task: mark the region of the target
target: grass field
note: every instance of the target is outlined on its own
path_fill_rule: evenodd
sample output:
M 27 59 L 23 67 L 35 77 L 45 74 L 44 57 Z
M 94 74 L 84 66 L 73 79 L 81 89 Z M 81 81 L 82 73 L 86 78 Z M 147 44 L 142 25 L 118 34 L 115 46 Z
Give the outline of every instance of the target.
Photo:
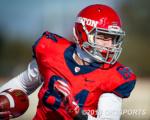
M 138 77 L 137 80 L 136 86 L 131 95 L 128 99 L 124 99 L 122 109 L 122 113 L 121 120 L 150 120 L 150 78 L 142 78 Z M 22 116 L 15 119 L 13 120 L 32 120 L 32 119 L 36 112 L 36 108 L 38 101 L 37 95 L 40 88 L 38 88 L 33 94 L 29 96 L 30 104 L 29 108 L 28 109 L 25 114 L 22 115 Z M 4 84 L 10 78 L 1 78 L 1 80 L 0 85 Z

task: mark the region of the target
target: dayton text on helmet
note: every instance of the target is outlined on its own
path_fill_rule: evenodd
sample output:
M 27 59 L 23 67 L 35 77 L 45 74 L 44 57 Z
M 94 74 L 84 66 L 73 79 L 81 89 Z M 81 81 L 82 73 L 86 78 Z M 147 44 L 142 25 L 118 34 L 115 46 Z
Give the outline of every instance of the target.
M 88 25 L 93 27 L 97 27 L 98 21 L 93 20 L 81 17 L 77 17 L 77 21 L 75 21 L 81 23 L 82 20 L 86 25 Z

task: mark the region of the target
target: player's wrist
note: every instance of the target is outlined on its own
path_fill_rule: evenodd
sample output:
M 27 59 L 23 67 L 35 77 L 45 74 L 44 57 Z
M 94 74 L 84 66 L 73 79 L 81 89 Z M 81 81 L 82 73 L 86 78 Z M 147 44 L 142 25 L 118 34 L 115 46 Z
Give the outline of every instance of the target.
M 73 118 L 76 116 L 77 116 L 78 112 L 79 114 L 79 109 L 80 109 L 78 105 L 76 103 L 76 106 L 67 108 L 67 111 L 69 115 Z
M 77 113 L 75 117 L 72 118 L 75 120 L 88 120 L 88 114 L 84 112 L 84 111 L 79 108 L 78 115 Z

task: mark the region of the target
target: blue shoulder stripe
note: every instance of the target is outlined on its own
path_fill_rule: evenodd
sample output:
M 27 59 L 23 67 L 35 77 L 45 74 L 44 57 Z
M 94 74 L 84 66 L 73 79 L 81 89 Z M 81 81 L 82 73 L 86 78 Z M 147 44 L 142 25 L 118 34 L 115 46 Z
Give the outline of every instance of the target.
M 129 97 L 131 92 L 135 86 L 136 82 L 136 80 L 132 80 L 132 81 L 127 82 L 123 84 L 116 88 L 116 89 L 112 92 L 119 96 L 125 98 Z

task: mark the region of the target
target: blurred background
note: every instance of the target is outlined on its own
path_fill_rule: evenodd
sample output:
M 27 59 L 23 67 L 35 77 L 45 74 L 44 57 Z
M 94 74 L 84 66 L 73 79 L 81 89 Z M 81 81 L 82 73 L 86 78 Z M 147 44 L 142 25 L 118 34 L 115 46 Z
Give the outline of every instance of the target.
M 129 99 L 125 99 L 123 105 L 123 109 L 132 110 L 146 110 L 146 115 L 136 114 L 126 114 L 122 115 L 121 120 L 150 120 L 150 94 L 149 96 L 150 88 L 150 52 L 149 48 L 150 44 L 150 26 L 149 22 L 150 18 L 150 1 L 148 0 L 140 1 L 142 0 L 81 0 L 54 0 L 0 0 L 0 86 L 6 82 L 13 77 L 17 75 L 26 69 L 28 64 L 32 59 L 32 46 L 37 39 L 41 36 L 43 32 L 48 31 L 58 34 L 68 39 L 68 40 L 72 40 L 72 28 L 74 25 L 75 18 L 78 13 L 85 7 L 92 4 L 103 4 L 107 5 L 111 7 L 120 15 L 122 22 L 122 27 L 126 34 L 122 45 L 123 49 L 122 53 L 118 61 L 131 68 L 137 77 L 137 82 L 136 86 L 131 95 Z M 30 107 L 28 111 L 21 117 L 16 119 L 27 120 L 32 119 L 35 113 L 36 107 L 37 95 L 38 89 L 35 93 L 29 96 L 31 100 Z

